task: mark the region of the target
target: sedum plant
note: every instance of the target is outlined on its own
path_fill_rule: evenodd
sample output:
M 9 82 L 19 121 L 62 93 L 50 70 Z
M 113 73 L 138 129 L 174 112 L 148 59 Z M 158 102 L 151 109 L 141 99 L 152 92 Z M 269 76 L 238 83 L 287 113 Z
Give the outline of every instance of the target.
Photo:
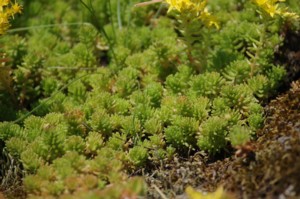
M 44 1 L 33 0 L 23 5 L 26 12 L 16 24 L 23 23 L 32 26 L 24 32 L 0 37 L 1 53 L 5 54 L 6 61 L 1 63 L 10 69 L 6 73 L 10 78 L 0 89 L 5 90 L 0 95 L 0 138 L 5 144 L 6 149 L 11 156 L 22 163 L 25 189 L 31 198 L 57 197 L 68 198 L 100 197 L 104 195 L 108 198 L 135 197 L 145 194 L 145 184 L 141 178 L 129 177 L 138 170 L 170 160 L 175 155 L 182 156 L 202 150 L 212 156 L 243 144 L 251 140 L 264 122 L 262 102 L 274 94 L 286 77 L 285 67 L 274 64 L 274 51 L 283 41 L 281 31 L 293 23 L 296 15 L 279 5 L 279 1 L 269 1 L 239 2 L 239 7 L 235 6 L 237 1 L 218 1 L 168 0 L 151 2 L 165 2 L 160 9 L 157 4 L 133 9 L 133 5 L 139 1 L 98 0 L 91 2 L 91 12 L 87 11 L 81 3 L 75 0 L 57 1 L 47 5 Z M 79 20 L 80 13 L 88 23 L 72 24 Z M 38 23 L 51 24 L 51 28 L 35 27 Z M 257 17 L 257 10 L 267 16 Z M 60 24 L 61 20 L 68 24 Z M 99 22 L 94 20 L 95 15 Z

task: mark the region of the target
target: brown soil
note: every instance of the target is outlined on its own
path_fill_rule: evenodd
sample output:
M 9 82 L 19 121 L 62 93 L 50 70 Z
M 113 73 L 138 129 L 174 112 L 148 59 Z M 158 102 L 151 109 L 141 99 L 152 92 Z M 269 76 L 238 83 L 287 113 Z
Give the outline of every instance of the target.
M 4 198 L 4 194 L 8 199 L 12 198 L 13 199 L 15 198 L 22 199 L 26 197 L 26 194 L 23 188 L 22 183 L 22 176 L 23 176 L 21 163 L 15 159 L 5 150 L 4 146 L 4 142 L 0 141 L 0 152 L 1 150 L 0 159 L 0 199 Z

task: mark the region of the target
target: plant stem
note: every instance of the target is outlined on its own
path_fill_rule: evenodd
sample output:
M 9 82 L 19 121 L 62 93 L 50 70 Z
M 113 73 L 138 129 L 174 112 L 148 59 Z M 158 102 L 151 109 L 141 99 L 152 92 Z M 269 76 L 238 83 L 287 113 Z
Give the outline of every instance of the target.
M 93 22 L 94 22 L 93 24 L 100 33 L 104 36 L 107 41 L 112 54 L 113 58 L 118 66 L 118 61 L 115 53 L 113 47 L 113 42 L 112 44 L 111 40 L 103 27 L 103 24 L 100 23 L 95 14 L 95 12 L 91 3 L 90 1 L 90 6 L 87 5 L 83 0 L 79 0 L 82 5 L 89 11 L 92 17 Z
M 118 26 L 120 30 L 122 29 L 122 25 L 121 12 L 121 7 L 120 0 L 118 0 L 117 3 L 117 12 Z

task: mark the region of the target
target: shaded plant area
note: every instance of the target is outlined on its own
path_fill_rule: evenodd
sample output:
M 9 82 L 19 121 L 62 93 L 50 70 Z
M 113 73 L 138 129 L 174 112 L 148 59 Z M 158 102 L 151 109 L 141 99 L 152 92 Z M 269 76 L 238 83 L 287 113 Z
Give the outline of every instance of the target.
M 279 47 L 275 53 L 275 63 L 282 65 L 286 68 L 287 74 L 287 76 L 283 83 L 281 88 L 278 88 L 279 92 L 284 92 L 288 90 L 289 90 L 291 82 L 295 80 L 299 79 L 300 75 L 300 32 L 298 31 L 287 30 L 282 32 L 282 34 L 285 38 L 283 42 L 283 45 Z

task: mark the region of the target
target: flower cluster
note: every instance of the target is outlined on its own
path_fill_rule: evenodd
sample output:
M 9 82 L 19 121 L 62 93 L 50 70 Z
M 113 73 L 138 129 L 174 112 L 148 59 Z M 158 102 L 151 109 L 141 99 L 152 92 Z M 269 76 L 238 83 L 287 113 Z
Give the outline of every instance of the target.
M 214 192 L 206 194 L 199 192 L 192 188 L 193 187 L 188 186 L 185 191 L 187 194 L 189 199 L 230 199 L 234 198 L 234 197 L 225 192 L 223 188 L 221 187 L 220 187 Z
M 290 12 L 287 11 L 287 8 L 283 8 L 279 7 L 279 2 L 285 2 L 285 0 L 253 0 L 255 4 L 256 4 L 265 12 L 272 17 L 273 17 L 276 15 L 278 15 L 284 18 L 294 18 L 294 19 L 298 18 L 298 15 L 294 13 Z
M 206 1 L 192 2 L 194 1 L 188 0 L 166 0 L 166 1 L 170 6 L 169 10 L 174 9 L 175 9 L 181 12 L 187 10 L 202 10 L 204 9 L 206 5 Z
M 216 19 L 208 11 L 206 7 L 207 7 L 207 0 L 193 1 L 195 0 L 165 0 L 166 3 L 169 4 L 169 11 L 174 10 L 178 11 L 182 14 L 192 14 L 194 18 L 199 18 L 205 25 L 209 27 L 214 26 L 217 28 L 219 28 L 219 26 Z
M 15 14 L 20 13 L 21 13 L 21 7 L 17 2 L 13 3 L 9 0 L 0 0 L 0 35 L 4 34 L 9 27 L 10 26 L 9 21 L 9 19 L 13 17 Z

